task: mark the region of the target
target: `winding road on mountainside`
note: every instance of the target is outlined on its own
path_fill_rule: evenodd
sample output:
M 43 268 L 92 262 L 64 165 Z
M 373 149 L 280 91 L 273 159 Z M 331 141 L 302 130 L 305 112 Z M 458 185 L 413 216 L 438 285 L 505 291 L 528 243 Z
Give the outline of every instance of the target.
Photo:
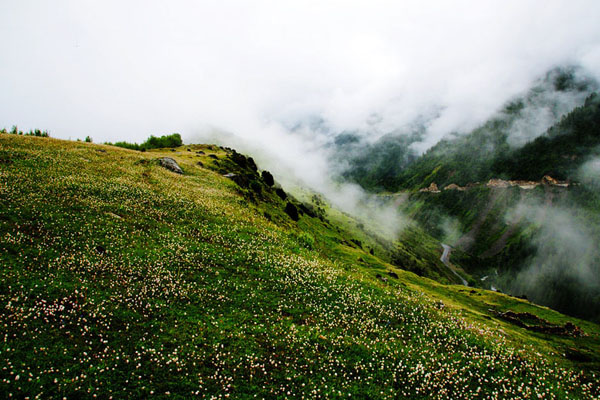
M 459 278 L 464 286 L 468 286 L 468 282 L 461 276 L 456 272 L 449 261 L 449 257 L 451 252 L 451 247 L 447 245 L 442 243 L 443 251 L 443 253 L 440 259 L 449 270 L 455 275 Z

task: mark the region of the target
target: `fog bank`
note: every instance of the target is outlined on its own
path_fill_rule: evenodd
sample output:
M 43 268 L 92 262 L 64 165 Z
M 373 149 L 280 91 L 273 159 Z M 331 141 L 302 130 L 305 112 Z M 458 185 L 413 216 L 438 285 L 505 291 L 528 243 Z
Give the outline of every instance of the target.
M 336 202 L 360 204 L 364 196 L 353 186 L 341 186 L 329 177 L 331 155 L 327 145 L 340 132 L 360 132 L 368 142 L 392 132 L 410 131 L 416 124 L 426 127 L 415 151 L 423 151 L 451 132 L 466 132 L 484 122 L 514 96 L 525 92 L 538 78 L 557 65 L 578 65 L 585 74 L 600 77 L 600 3 L 593 1 L 509 1 L 502 2 L 384 1 L 195 2 L 191 1 L 111 1 L 67 0 L 51 3 L 33 0 L 1 3 L 0 46 L 0 128 L 18 125 L 22 130 L 47 129 L 53 137 L 76 139 L 90 136 L 97 142 L 126 140 L 139 143 L 151 134 L 181 133 L 187 143 L 216 137 L 218 142 L 250 152 L 281 181 L 297 179 L 320 191 L 336 193 Z M 517 127 L 517 141 L 528 138 L 527 127 Z M 531 120 L 547 125 L 548 117 L 540 114 Z

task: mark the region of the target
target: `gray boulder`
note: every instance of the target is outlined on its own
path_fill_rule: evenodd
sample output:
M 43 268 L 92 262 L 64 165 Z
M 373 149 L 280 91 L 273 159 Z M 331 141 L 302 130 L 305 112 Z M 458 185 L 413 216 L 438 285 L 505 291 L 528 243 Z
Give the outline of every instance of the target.
M 174 159 L 169 157 L 164 157 L 158 160 L 161 166 L 171 171 L 179 174 L 183 174 L 183 171 Z

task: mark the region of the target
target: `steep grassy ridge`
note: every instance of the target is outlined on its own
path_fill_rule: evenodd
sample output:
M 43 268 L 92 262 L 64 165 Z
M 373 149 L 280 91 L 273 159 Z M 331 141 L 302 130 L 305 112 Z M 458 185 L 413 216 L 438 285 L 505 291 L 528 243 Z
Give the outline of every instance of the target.
M 183 147 L 175 151 L 142 153 L 100 145 L 0 134 L 0 393 L 19 398 L 167 398 L 324 398 L 347 397 L 378 398 L 591 398 L 600 394 L 593 370 L 598 369 L 599 326 L 567 317 L 507 296 L 440 284 L 394 268 L 351 241 L 352 235 L 304 212 L 296 223 L 283 211 L 287 203 L 253 173 L 236 183 L 213 170 L 234 168 L 244 163 L 231 152 L 214 146 Z M 497 316 L 506 309 L 538 315 L 555 328 L 570 320 L 581 327 L 584 337 L 552 334 Z M 180 176 L 159 166 L 155 159 L 165 155 L 175 157 L 185 173 Z M 398 278 L 376 279 L 376 273 L 395 271 Z

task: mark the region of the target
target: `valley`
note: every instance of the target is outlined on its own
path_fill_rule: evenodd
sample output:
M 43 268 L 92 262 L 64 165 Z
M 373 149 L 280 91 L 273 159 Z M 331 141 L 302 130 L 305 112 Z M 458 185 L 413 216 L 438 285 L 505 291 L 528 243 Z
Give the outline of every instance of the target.
M 558 122 L 540 136 L 520 147 L 510 147 L 508 140 L 525 100 L 518 99 L 509 104 L 501 114 L 468 134 L 441 141 L 419 157 L 406 158 L 407 147 L 385 155 L 384 163 L 376 167 L 369 164 L 369 157 L 362 157 L 361 169 L 351 170 L 360 184 L 363 176 L 370 176 L 369 183 L 381 182 L 381 189 L 363 185 L 385 201 L 398 204 L 398 208 L 430 236 L 461 251 L 453 262 L 465 271 L 465 278 L 471 285 L 497 289 L 576 316 L 596 321 L 600 318 L 600 258 L 594 238 L 600 237 L 599 195 L 596 169 L 590 170 L 598 157 L 597 149 L 600 145 L 600 104 L 596 93 L 590 93 L 581 106 L 557 118 Z M 388 166 L 394 164 L 394 159 L 402 160 L 403 167 L 399 170 Z M 391 176 L 384 171 L 398 171 Z

